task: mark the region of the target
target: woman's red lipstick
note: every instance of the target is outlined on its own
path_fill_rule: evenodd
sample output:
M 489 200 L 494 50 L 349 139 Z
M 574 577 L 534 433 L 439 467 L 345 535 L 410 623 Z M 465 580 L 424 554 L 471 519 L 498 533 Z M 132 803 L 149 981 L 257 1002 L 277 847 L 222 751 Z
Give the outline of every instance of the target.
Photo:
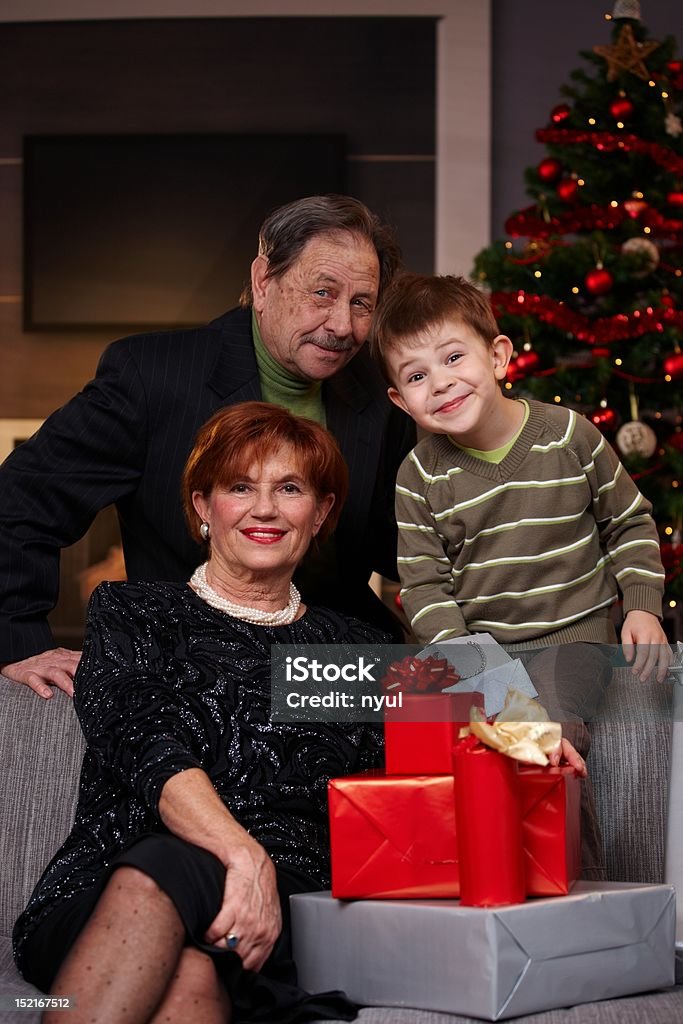
M 240 531 L 249 539 L 262 544 L 271 544 L 279 540 L 284 536 L 286 531 L 267 527 L 251 527 Z

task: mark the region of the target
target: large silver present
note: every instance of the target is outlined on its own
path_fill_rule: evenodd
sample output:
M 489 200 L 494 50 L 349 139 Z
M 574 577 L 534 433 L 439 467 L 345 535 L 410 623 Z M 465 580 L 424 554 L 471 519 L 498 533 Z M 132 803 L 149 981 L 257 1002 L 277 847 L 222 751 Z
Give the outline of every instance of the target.
M 454 900 L 389 900 L 337 901 L 328 893 L 308 893 L 291 896 L 294 954 L 301 986 L 311 992 L 341 989 L 359 1004 L 406 1007 L 454 1013 L 494 1021 L 515 1016 L 666 987 L 674 984 L 675 891 L 671 885 L 578 882 L 570 896 L 529 900 L 522 904 L 490 909 L 462 907 Z

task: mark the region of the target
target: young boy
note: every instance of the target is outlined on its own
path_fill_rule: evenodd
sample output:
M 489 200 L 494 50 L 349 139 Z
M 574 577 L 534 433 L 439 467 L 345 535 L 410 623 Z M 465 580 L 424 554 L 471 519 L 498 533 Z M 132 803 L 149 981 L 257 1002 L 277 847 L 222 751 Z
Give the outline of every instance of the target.
M 371 348 L 390 383 L 387 395 L 427 433 L 400 466 L 397 482 L 398 557 L 402 603 L 417 639 L 424 643 L 483 631 L 512 648 L 545 648 L 522 656 L 541 701 L 582 756 L 587 757 L 591 739 L 584 721 L 593 717 L 611 676 L 611 664 L 599 646 L 617 642 L 609 610 L 622 590 L 625 617 L 620 638 L 634 673 L 644 681 L 655 668 L 661 682 L 672 659 L 660 621 L 664 576 L 651 509 L 599 431 L 585 418 L 565 407 L 508 398 L 501 389 L 513 348 L 511 340 L 500 334 L 487 297 L 463 278 L 403 274 L 384 293 L 371 331 Z M 591 787 L 582 787 L 583 877 L 604 878 L 601 842 Z
M 624 606 L 622 641 L 635 672 L 644 680 L 656 665 L 658 680 L 667 674 L 670 653 L 660 621 L 664 576 L 651 509 L 600 432 L 586 419 L 566 407 L 508 398 L 501 389 L 513 348 L 511 340 L 500 334 L 487 297 L 463 278 L 402 274 L 384 298 L 375 316 L 371 346 L 390 383 L 388 396 L 428 433 L 406 458 L 398 474 L 396 501 L 403 605 L 417 639 L 424 643 L 470 633 L 489 632 L 500 642 L 531 647 L 581 642 L 616 643 L 609 610 L 621 590 Z

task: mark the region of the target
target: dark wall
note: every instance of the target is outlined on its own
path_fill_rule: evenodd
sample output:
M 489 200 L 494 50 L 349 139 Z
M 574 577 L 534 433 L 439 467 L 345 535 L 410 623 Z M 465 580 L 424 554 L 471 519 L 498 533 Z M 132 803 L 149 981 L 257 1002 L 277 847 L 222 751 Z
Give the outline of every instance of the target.
M 492 84 L 492 237 L 503 237 L 505 219 L 513 211 L 530 203 L 524 191 L 523 172 L 527 166 L 535 166 L 545 155 L 544 147 L 535 141 L 534 132 L 547 124 L 551 109 L 563 100 L 559 90 L 569 79 L 570 72 L 583 64 L 578 51 L 610 43 L 612 27 L 603 17 L 614 9 L 611 0 L 551 0 L 492 0 L 493 73 Z M 649 38 L 659 39 L 672 35 L 678 40 L 678 55 L 683 49 L 683 3 L 666 0 L 641 0 L 642 19 L 649 32 Z
M 347 189 L 396 225 L 408 265 L 417 270 L 432 270 L 434 241 L 434 161 L 411 161 L 407 155 L 433 156 L 435 147 L 435 20 L 430 18 L 258 18 L 250 19 L 182 19 L 1 24 L 3 116 L 0 120 L 0 159 L 19 158 L 24 134 L 150 132 L 344 133 L 348 144 Z M 48 335 L 22 332 L 20 303 L 0 302 L 0 334 L 3 358 L 0 397 L 1 416 L 43 416 L 69 397 L 91 374 L 110 333 L 71 334 L 64 331 Z M 0 165 L 0 212 L 7 237 L 0 249 L 0 296 L 18 296 L 21 292 L 21 164 Z M 225 295 L 225 309 L 234 304 L 237 295 Z

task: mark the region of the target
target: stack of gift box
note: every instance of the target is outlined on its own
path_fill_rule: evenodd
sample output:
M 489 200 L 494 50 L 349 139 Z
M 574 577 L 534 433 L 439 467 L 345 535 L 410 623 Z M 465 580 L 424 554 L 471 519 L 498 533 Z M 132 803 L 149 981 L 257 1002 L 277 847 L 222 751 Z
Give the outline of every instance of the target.
M 483 711 L 483 693 L 442 692 L 459 680 L 452 665 L 444 659 L 414 657 L 392 667 L 402 695 L 401 708 L 387 709 L 385 721 L 385 770 L 331 780 L 329 790 L 333 897 L 340 898 L 460 898 L 463 868 L 467 903 L 485 906 L 516 902 L 528 896 L 567 895 L 578 876 L 580 864 L 580 781 L 571 768 L 521 764 L 502 754 L 459 738 L 473 707 Z
M 425 655 L 397 664 L 402 706 L 385 711 L 385 770 L 332 780 L 329 785 L 331 832 L 332 892 L 299 893 L 291 897 L 293 949 L 300 984 L 309 991 L 343 990 L 360 1005 L 410 1007 L 496 1020 L 668 986 L 674 983 L 675 894 L 672 886 L 579 881 L 580 838 L 579 829 L 580 781 L 571 768 L 522 764 L 478 741 L 487 731 L 482 692 L 442 692 L 457 676 L 448 658 L 443 664 Z M 470 735 L 461 736 L 470 717 L 481 719 Z

